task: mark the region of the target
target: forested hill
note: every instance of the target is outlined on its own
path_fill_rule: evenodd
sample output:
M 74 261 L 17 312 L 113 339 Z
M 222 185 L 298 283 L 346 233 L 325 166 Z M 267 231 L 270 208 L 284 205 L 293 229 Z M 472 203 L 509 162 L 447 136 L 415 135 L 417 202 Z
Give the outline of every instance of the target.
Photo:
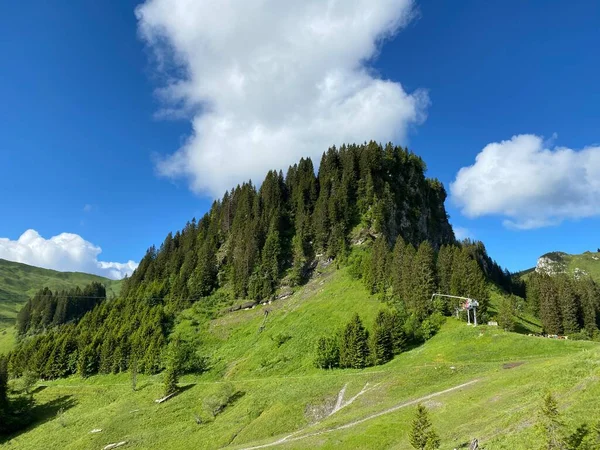
M 47 287 L 53 290 L 59 290 L 72 289 L 78 286 L 83 287 L 93 282 L 98 282 L 106 286 L 107 296 L 115 296 L 119 294 L 121 282 L 90 274 L 75 272 L 61 272 L 32 266 L 20 263 L 0 259 L 0 328 L 13 324 L 17 313 L 24 303 L 41 288 Z
M 205 296 L 218 287 L 228 286 L 235 297 L 256 299 L 270 296 L 281 282 L 291 285 L 299 284 L 307 276 L 316 257 L 321 256 L 333 258 L 345 254 L 351 244 L 361 242 L 370 236 L 384 235 L 391 244 L 399 235 L 415 246 L 427 239 L 435 248 L 456 241 L 444 206 L 446 191 L 438 180 L 425 178 L 426 166 L 422 159 L 405 149 L 388 144 L 384 147 L 372 142 L 364 145 L 353 145 L 330 149 L 322 156 L 317 177 L 312 159 L 304 159 L 289 168 L 286 175 L 275 171 L 269 172 L 259 188 L 248 182 L 226 193 L 222 199 L 214 202 L 209 212 L 197 222 L 192 220 L 181 232 L 168 235 L 159 249 L 150 248 L 137 269 L 124 285 L 124 296 L 168 299 L 167 302 L 185 303 L 187 299 Z
M 197 342 L 187 346 L 170 338 L 179 312 L 191 306 L 211 318 L 232 306 L 290 295 L 296 287 L 308 281 L 315 271 L 334 261 L 336 267 L 348 267 L 350 273 L 386 303 L 393 304 L 398 313 L 393 321 L 408 342 L 418 343 L 431 336 L 442 316 L 455 313 L 456 302 L 432 301 L 432 294 L 438 290 L 458 296 L 472 296 L 480 301 L 481 320 L 485 320 L 488 300 L 488 282 L 493 281 L 508 290 L 521 287 L 488 256 L 482 243 L 456 242 L 444 205 L 446 193 L 440 181 L 425 178 L 425 164 L 418 156 L 402 148 L 369 143 L 329 149 L 322 157 L 317 176 L 311 159 L 303 159 L 284 173 L 270 171 L 259 188 L 248 182 L 228 192 L 197 222 L 193 220 L 181 231 L 168 235 L 159 249 L 150 248 L 131 277 L 124 281 L 120 297 L 97 304 L 78 321 L 54 327 L 41 335 L 35 332 L 55 322 L 49 314 L 44 326 L 24 327 L 33 337 L 23 340 L 10 356 L 11 371 L 16 377 L 28 370 L 48 378 L 62 377 L 77 372 L 82 376 L 128 370 L 132 363 L 139 372 L 156 373 L 167 366 L 164 349 L 169 342 L 177 348 L 198 348 Z

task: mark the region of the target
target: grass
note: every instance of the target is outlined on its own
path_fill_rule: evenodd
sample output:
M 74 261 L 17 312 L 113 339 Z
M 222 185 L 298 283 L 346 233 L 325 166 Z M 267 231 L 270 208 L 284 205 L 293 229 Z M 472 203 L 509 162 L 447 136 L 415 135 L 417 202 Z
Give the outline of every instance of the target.
M 107 287 L 107 295 L 112 296 L 119 294 L 122 282 L 108 279 L 100 276 L 76 272 L 60 272 L 36 267 L 0 259 L 0 352 L 9 349 L 10 340 L 2 333 L 6 330 L 9 334 L 18 312 L 24 303 L 40 289 L 46 286 L 53 290 L 71 289 L 77 286 L 82 287 L 94 281 L 100 282 Z
M 162 395 L 162 376 L 139 376 L 137 392 L 132 392 L 128 374 L 96 376 L 85 380 L 76 377 L 44 383 L 34 396 L 39 405 L 50 405 L 39 412 L 39 423 L 4 443 L 9 448 L 32 449 L 67 449 L 100 448 L 112 442 L 127 441 L 126 449 L 238 449 L 273 442 L 297 431 L 300 440 L 283 442 L 273 448 L 297 449 L 302 448 L 409 448 L 407 435 L 415 406 L 409 406 L 344 429 L 334 429 L 406 402 L 478 379 L 467 387 L 427 399 L 433 424 L 442 438 L 443 448 L 458 448 L 475 436 L 488 449 L 526 449 L 536 447 L 535 418 L 543 393 L 550 389 L 557 397 L 564 418 L 571 428 L 583 420 L 600 420 L 600 348 L 596 343 L 552 340 L 505 332 L 495 327 L 473 327 L 449 318 L 440 332 L 424 345 L 401 354 L 388 364 L 363 370 L 319 370 L 312 367 L 314 341 L 319 335 L 332 333 L 358 311 L 369 329 L 381 303 L 367 294 L 362 286 L 343 270 L 325 273 L 285 300 L 208 320 L 193 308 L 183 313 L 175 331 L 183 336 L 199 338 L 212 366 L 207 373 L 182 377 L 180 394 L 161 405 L 153 402 Z M 372 389 L 332 416 L 320 419 L 346 384 L 346 400 L 360 392 L 367 382 Z M 267 307 L 269 311 L 264 332 L 258 333 Z M 220 411 L 215 417 L 208 411 L 217 401 Z M 101 433 L 89 433 L 94 428 L 102 429 Z M 62 405 L 62 413 L 53 405 Z

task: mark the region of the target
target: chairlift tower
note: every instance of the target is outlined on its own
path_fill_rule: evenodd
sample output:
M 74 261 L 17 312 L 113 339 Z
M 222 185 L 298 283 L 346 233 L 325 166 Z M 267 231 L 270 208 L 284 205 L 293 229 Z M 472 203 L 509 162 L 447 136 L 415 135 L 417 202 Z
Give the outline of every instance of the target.
M 431 302 L 436 296 L 439 297 L 452 298 L 459 299 L 464 301 L 461 306 L 456 308 L 456 316 L 458 319 L 460 310 L 466 310 L 467 316 L 468 324 L 471 325 L 471 315 L 470 311 L 473 311 L 473 325 L 477 327 L 477 318 L 476 311 L 479 306 L 479 302 L 477 300 L 466 297 L 457 296 L 451 295 L 446 294 L 434 293 L 431 298 Z

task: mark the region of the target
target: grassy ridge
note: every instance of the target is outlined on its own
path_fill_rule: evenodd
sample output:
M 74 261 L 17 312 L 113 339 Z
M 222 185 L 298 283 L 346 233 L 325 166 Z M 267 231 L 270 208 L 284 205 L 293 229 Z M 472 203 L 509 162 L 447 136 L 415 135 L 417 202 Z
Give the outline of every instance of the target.
M 556 394 L 568 424 L 600 418 L 600 347 L 594 343 L 549 340 L 504 332 L 495 327 L 472 328 L 450 318 L 440 332 L 424 345 L 400 355 L 386 365 L 360 370 L 321 371 L 312 367 L 314 339 L 322 334 L 330 334 L 358 311 L 369 329 L 381 303 L 366 293 L 364 287 L 342 270 L 325 274 L 285 300 L 208 320 L 193 309 L 185 311 L 174 333 L 201 338 L 203 351 L 210 357 L 211 369 L 201 376 L 185 376 L 181 381 L 185 388 L 178 396 L 160 405 L 152 401 L 162 395 L 162 376 L 139 376 L 138 391 L 132 393 L 128 374 L 96 376 L 84 381 L 76 377 L 47 383 L 34 395 L 41 406 L 38 425 L 14 438 L 6 445 L 26 449 L 64 449 L 100 448 L 111 442 L 128 441 L 126 448 L 153 449 L 239 449 L 274 442 L 296 431 L 295 437 L 272 448 L 408 448 L 407 432 L 415 406 L 409 406 L 340 430 L 335 429 L 406 402 L 476 380 L 467 387 L 433 397 L 426 402 L 445 448 L 454 448 L 477 436 L 488 449 L 535 448 L 536 437 L 533 425 L 542 394 L 549 389 Z M 345 400 L 359 393 L 368 382 L 367 391 L 348 406 L 325 419 L 342 387 L 346 386 Z M 207 404 L 227 391 L 238 393 L 214 419 L 207 411 Z M 259 333 L 266 307 L 271 309 L 263 332 Z M 90 434 L 95 427 L 104 431 Z
M 119 294 L 122 282 L 95 275 L 76 272 L 60 272 L 0 259 L 0 353 L 2 353 L 3 347 L 7 348 L 11 331 L 9 329 L 14 323 L 17 313 L 24 303 L 40 289 L 46 286 L 53 290 L 71 289 L 76 286 L 82 287 L 94 281 L 104 284 L 107 289 L 107 295 L 111 296 Z M 7 333 L 3 334 L 6 329 Z

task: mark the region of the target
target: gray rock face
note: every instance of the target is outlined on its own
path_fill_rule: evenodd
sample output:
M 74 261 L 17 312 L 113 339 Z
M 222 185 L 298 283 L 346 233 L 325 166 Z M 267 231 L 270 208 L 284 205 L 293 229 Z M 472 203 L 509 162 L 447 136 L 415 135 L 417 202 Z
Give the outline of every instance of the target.
M 538 273 L 544 273 L 548 275 L 555 275 L 566 272 L 566 267 L 563 261 L 560 259 L 549 257 L 551 256 L 544 255 L 537 260 L 535 271 Z

